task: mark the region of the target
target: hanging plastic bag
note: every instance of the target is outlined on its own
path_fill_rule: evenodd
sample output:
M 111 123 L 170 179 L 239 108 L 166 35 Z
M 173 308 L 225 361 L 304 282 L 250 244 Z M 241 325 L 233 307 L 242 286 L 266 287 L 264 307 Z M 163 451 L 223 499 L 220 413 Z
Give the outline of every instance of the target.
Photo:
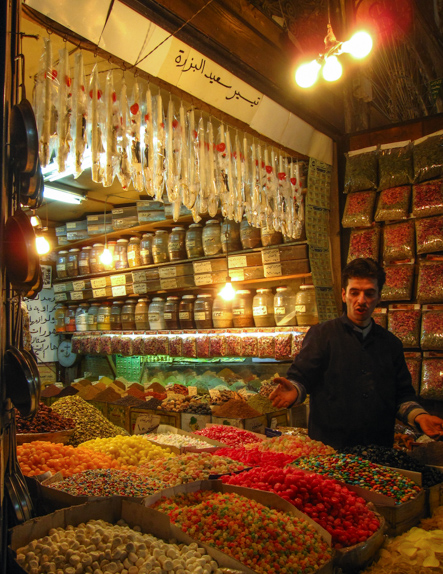
M 73 161 L 74 177 L 76 178 L 80 176 L 84 169 L 83 164 L 84 155 L 87 143 L 86 133 L 87 115 L 87 104 L 85 78 L 84 74 L 83 55 L 82 51 L 75 54 L 74 67 L 74 76 L 72 96 L 71 136 L 73 143 Z
M 388 221 L 404 219 L 408 218 L 411 192 L 411 186 L 399 186 L 401 187 L 396 187 L 385 189 L 379 194 L 374 221 Z
M 371 191 L 360 191 L 362 192 L 349 193 L 346 198 L 344 213 L 342 220 L 342 225 L 344 228 L 355 227 L 370 227 L 372 223 L 372 219 L 376 197 L 376 193 Z
M 120 121 L 120 116 L 117 101 L 117 97 L 114 88 L 113 73 L 112 70 L 107 73 L 105 88 L 105 112 L 106 116 L 105 135 L 105 159 L 103 181 L 103 185 L 107 187 L 111 186 L 114 180 L 118 161 L 117 150 L 117 137 Z
M 90 119 L 89 134 L 88 138 L 91 151 L 91 162 L 92 180 L 95 182 L 102 182 L 103 176 L 104 148 L 102 138 L 103 138 L 104 112 L 103 96 L 99 81 L 98 68 L 97 64 L 95 64 L 91 74 L 89 90 L 89 104 L 90 110 L 89 114 Z
M 381 234 L 379 225 L 368 229 L 353 229 L 351 232 L 349 248 L 348 252 L 347 263 L 358 258 L 371 258 L 378 261 L 379 257 L 380 243 L 380 236 Z
M 383 260 L 386 262 L 390 262 L 400 260 L 408 260 L 415 257 L 415 229 L 413 219 L 405 222 L 388 225 L 384 226 L 383 241 Z
M 69 63 L 69 56 L 67 48 L 59 49 L 58 81 L 58 92 L 57 113 L 58 117 L 57 142 L 57 164 L 58 172 L 61 173 L 67 169 L 67 162 L 71 147 L 71 125 L 72 102 L 71 81 Z
M 389 144 L 382 144 L 378 155 L 379 173 L 379 190 L 412 184 L 413 180 L 412 145 L 410 141 L 405 141 Z
M 435 216 L 437 217 L 424 218 L 415 220 L 416 232 L 417 254 L 431 253 L 436 252 L 443 251 L 443 216 Z
M 124 77 L 123 76 L 120 92 L 120 104 L 119 108 L 120 118 L 119 126 L 117 134 L 117 176 L 123 189 L 128 189 L 131 182 L 131 170 L 129 156 L 130 156 L 129 147 L 128 127 L 129 117 L 129 106 L 127 94 L 127 85 Z
M 443 176 L 443 129 L 416 140 L 413 143 L 413 154 L 414 176 L 414 182 L 418 183 L 441 177 Z
M 376 146 L 348 152 L 346 156 L 344 191 L 345 193 L 369 190 L 376 190 L 378 186 L 377 175 L 377 168 L 378 150 Z
M 138 80 L 136 79 L 133 87 L 132 96 L 129 109 L 130 113 L 129 129 L 130 145 L 131 171 L 132 183 L 135 189 L 140 192 L 144 191 L 142 164 L 141 133 L 141 125 L 142 109 L 140 87 Z

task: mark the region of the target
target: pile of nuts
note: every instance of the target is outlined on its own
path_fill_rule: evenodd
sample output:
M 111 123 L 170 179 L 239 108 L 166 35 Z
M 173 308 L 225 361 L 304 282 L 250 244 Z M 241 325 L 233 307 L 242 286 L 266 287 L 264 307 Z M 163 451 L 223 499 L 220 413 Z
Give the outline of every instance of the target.
M 34 433 L 53 432 L 71 429 L 75 428 L 75 421 L 71 418 L 65 417 L 55 411 L 51 408 L 40 401 L 37 413 L 32 420 L 28 420 L 21 417 L 19 412 L 15 408 L 16 420 L 16 425 L 17 433 Z

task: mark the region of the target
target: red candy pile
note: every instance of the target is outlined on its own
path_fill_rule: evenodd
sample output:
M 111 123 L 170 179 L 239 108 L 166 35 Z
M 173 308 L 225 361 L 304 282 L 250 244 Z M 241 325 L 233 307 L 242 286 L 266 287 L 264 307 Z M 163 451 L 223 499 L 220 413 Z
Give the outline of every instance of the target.
M 233 448 L 220 448 L 213 454 L 221 456 L 225 456 L 236 461 L 242 462 L 250 466 L 273 466 L 281 468 L 294 461 L 296 457 L 281 452 L 267 451 L 262 451 L 255 447 L 247 449 L 243 447 Z
M 260 442 L 263 440 L 254 433 L 236 427 L 225 425 L 213 425 L 194 432 L 194 434 L 201 435 L 220 442 L 229 446 L 236 447 L 246 444 L 250 444 Z

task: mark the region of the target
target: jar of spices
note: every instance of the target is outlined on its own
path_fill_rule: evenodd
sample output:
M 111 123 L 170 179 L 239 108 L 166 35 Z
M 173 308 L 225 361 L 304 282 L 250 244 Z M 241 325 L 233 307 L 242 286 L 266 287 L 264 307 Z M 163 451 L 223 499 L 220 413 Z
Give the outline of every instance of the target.
M 157 264 L 166 262 L 169 260 L 168 243 L 168 232 L 165 230 L 157 230 L 153 239 L 152 248 L 152 252 L 153 262 Z
M 166 329 L 166 324 L 164 316 L 165 302 L 163 298 L 159 297 L 154 297 L 151 302 L 149 306 L 148 314 L 149 328 L 152 330 L 162 330 Z
M 128 268 L 128 255 L 127 251 L 128 247 L 128 239 L 118 239 L 115 249 L 114 256 L 114 266 L 116 270 Z
M 223 253 L 230 253 L 234 251 L 237 251 L 242 249 L 240 238 L 240 224 L 234 221 L 230 220 L 225 220 L 221 226 L 221 239 L 222 249 Z
M 253 312 L 253 298 L 250 290 L 238 290 L 232 303 L 233 327 L 254 327 Z
M 147 265 L 152 264 L 153 260 L 152 255 L 152 247 L 154 235 L 151 233 L 144 233 L 141 239 L 140 246 L 140 253 L 141 265 Z
M 135 309 L 135 322 L 137 330 L 149 330 L 149 298 L 140 298 L 137 302 Z
M 128 264 L 129 268 L 138 267 L 141 265 L 140 246 L 140 238 L 135 236 L 130 238 L 127 248 L 127 254 Z
M 89 307 L 89 303 L 81 303 L 77 308 L 75 317 L 76 331 L 82 331 L 84 332 L 88 330 L 87 320 Z
M 66 250 L 61 250 L 58 254 L 57 262 L 56 267 L 57 274 L 57 278 L 61 279 L 66 278 L 68 277 L 67 270 L 68 255 L 68 251 Z
M 195 295 L 190 294 L 188 295 L 184 295 L 181 300 L 179 306 L 179 318 L 180 328 L 185 329 L 192 329 L 195 327 L 194 320 L 194 303 L 196 298 Z
M 201 293 L 203 294 L 198 294 L 194 305 L 194 319 L 195 325 L 197 329 L 208 329 L 212 328 L 212 295 L 208 293 Z
M 65 331 L 68 332 L 75 332 L 76 328 L 75 315 L 76 315 L 77 305 L 68 305 L 67 310 L 65 316 Z
M 296 325 L 297 321 L 295 312 L 296 298 L 295 293 L 288 287 L 284 286 L 276 288 L 276 293 L 274 297 L 274 309 L 275 321 L 277 326 L 285 326 Z
M 281 232 L 276 231 L 272 228 L 261 228 L 260 231 L 261 238 L 261 242 L 264 247 L 268 246 L 281 244 L 283 241 L 283 236 Z
M 218 254 L 222 252 L 221 233 L 220 224 L 218 220 L 208 220 L 202 232 L 202 240 L 204 255 L 207 256 L 212 256 Z
M 92 248 L 91 246 L 87 246 L 83 247 L 79 255 L 78 265 L 79 269 L 79 274 L 81 275 L 85 275 L 90 273 L 90 255 Z
M 111 323 L 111 330 L 122 330 L 122 322 L 121 315 L 122 311 L 123 301 L 113 301 L 111 308 L 111 315 L 110 319 Z
M 56 306 L 54 314 L 55 322 L 55 329 L 57 333 L 60 333 L 65 332 L 65 317 L 67 309 L 67 307 L 62 303 L 58 303 Z
M 109 263 L 104 263 L 104 270 L 114 270 L 115 266 L 115 252 L 117 241 L 111 241 L 107 242 L 107 248 L 110 254 L 109 261 Z
M 188 258 L 195 258 L 204 256 L 203 244 L 203 240 L 202 236 L 203 228 L 200 224 L 196 223 L 192 223 L 186 231 L 185 241 L 186 251 Z
M 257 289 L 256 294 L 253 299 L 253 316 L 255 327 L 271 327 L 275 326 L 274 309 L 274 296 L 271 288 L 263 288 L 261 289 Z
M 170 261 L 181 260 L 186 258 L 186 248 L 185 244 L 186 236 L 186 230 L 182 227 L 174 227 L 171 232 L 168 239 L 168 249 L 169 257 Z
M 136 328 L 135 319 L 135 311 L 136 301 L 132 299 L 127 299 L 124 303 L 122 307 L 121 314 L 122 330 L 133 330 Z
M 213 324 L 214 328 L 229 328 L 233 326 L 232 301 L 228 301 L 224 300 L 222 296 L 217 295 L 213 303 L 212 312 L 212 316 Z
M 68 251 L 67 271 L 68 277 L 78 277 L 79 273 L 79 258 L 80 248 L 73 248 Z
M 107 331 L 111 330 L 111 302 L 102 302 L 99 307 L 97 317 L 97 330 L 102 331 Z
M 100 257 L 104 249 L 104 245 L 101 243 L 95 243 L 92 247 L 90 254 L 90 273 L 99 273 L 104 271 L 104 266 L 101 261 Z
M 240 238 L 241 244 L 243 249 L 252 249 L 261 246 L 261 236 L 260 229 L 249 224 L 245 217 L 240 224 Z
M 301 285 L 296 295 L 295 310 L 298 325 L 314 325 L 319 322 L 314 285 Z
M 164 312 L 164 317 L 167 329 L 172 330 L 176 330 L 180 328 L 179 317 L 179 309 L 180 297 L 176 296 L 168 296 L 165 303 Z
M 93 331 L 97 330 L 97 323 L 98 313 L 100 305 L 99 303 L 92 303 L 89 308 L 88 313 L 87 319 L 88 331 Z

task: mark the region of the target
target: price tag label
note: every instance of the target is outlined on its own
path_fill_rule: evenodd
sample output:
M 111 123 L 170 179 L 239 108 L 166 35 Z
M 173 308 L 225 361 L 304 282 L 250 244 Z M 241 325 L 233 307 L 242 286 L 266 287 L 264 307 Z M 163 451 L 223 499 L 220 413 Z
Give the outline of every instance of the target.
M 137 417 L 134 427 L 133 434 L 146 434 L 153 431 L 160 423 L 160 415 L 150 414 L 144 414 Z
M 103 288 L 107 286 L 107 279 L 106 277 L 102 277 L 102 278 L 91 279 L 91 287 L 94 289 L 98 289 Z
M 101 288 L 97 289 L 93 289 L 93 298 L 98 298 L 105 297 L 107 296 L 107 292 L 106 288 Z
M 198 392 L 197 387 L 193 386 L 189 386 L 188 389 L 188 393 L 190 396 L 194 396 L 198 394 Z
M 229 269 L 233 268 L 246 267 L 247 265 L 247 258 L 244 254 L 244 256 L 233 256 L 228 258 L 228 265 Z
M 73 281 L 72 286 L 73 284 L 73 290 L 76 291 L 81 291 L 85 289 L 86 287 L 85 281 Z
M 145 283 L 134 283 L 133 286 L 133 290 L 134 294 L 142 294 L 147 293 L 148 289 L 147 288 L 147 284 Z
M 55 294 L 54 298 L 56 302 L 67 301 L 67 294 L 65 293 L 58 293 L 56 294 Z
M 270 264 L 264 265 L 264 274 L 265 278 L 272 277 L 278 277 L 282 275 L 282 271 L 281 264 L 279 263 L 272 263 L 274 264 Z
M 263 250 L 262 253 L 262 261 L 265 266 L 265 264 L 274 263 L 279 263 L 280 261 L 280 253 L 278 249 L 270 249 L 268 250 Z
M 212 274 L 210 273 L 205 273 L 203 274 L 199 274 L 194 276 L 194 281 L 196 286 L 211 284 L 212 284 Z
M 112 296 L 115 297 L 122 296 L 126 296 L 127 294 L 125 285 L 118 285 L 112 287 Z
M 75 229 L 76 227 L 77 222 L 67 222 L 66 225 L 66 229 Z
M 176 289 L 177 287 L 177 280 L 175 279 L 160 279 L 160 285 L 162 289 Z
M 140 271 L 132 272 L 132 282 L 135 283 L 141 283 L 145 281 L 146 281 L 146 273 L 143 269 L 143 271 Z
M 61 283 L 63 284 L 54 284 L 53 288 L 54 290 L 54 294 L 67 292 L 66 291 L 67 289 L 66 290 L 67 284 L 65 283 Z
M 211 398 L 216 399 L 220 397 L 220 391 L 215 389 L 209 389 L 209 393 Z
M 70 293 L 70 296 L 71 300 L 83 300 L 83 292 L 79 291 L 74 291 Z
M 211 273 L 212 271 L 212 265 L 210 261 L 201 261 L 199 262 L 193 262 L 194 272 L 195 274 L 204 273 Z
M 111 286 L 121 286 L 126 284 L 126 275 L 124 274 L 120 274 L 122 275 L 115 275 L 110 277 L 111 282 Z
M 244 269 L 235 269 L 231 271 L 230 272 L 230 277 L 232 281 L 243 281 L 245 278 L 244 273 Z
M 169 267 L 160 267 L 159 270 L 159 275 L 160 279 L 165 278 L 172 278 L 177 276 L 177 270 L 176 266 L 173 266 Z

